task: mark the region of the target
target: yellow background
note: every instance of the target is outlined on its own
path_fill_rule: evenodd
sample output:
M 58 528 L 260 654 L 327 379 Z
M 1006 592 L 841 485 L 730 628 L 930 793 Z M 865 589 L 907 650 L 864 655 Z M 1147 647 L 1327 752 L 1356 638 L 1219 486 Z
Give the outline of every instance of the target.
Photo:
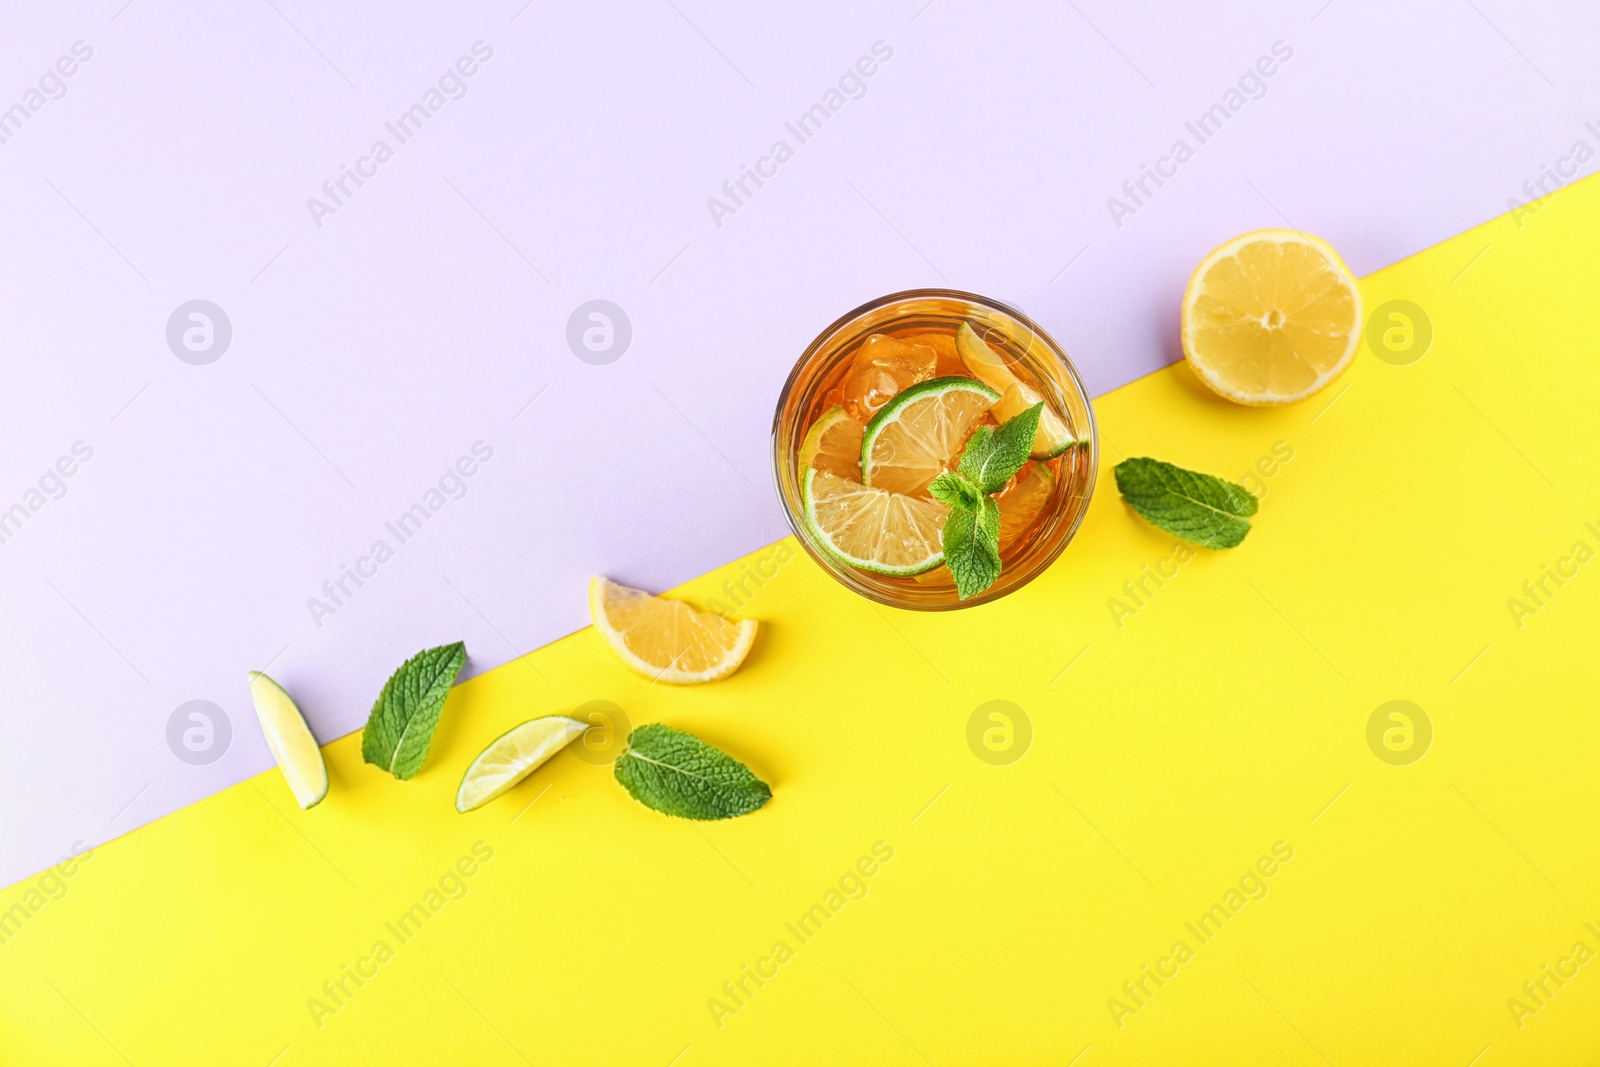
M 1432 350 L 1408 367 L 1382 364 L 1366 346 L 1342 381 L 1290 410 L 1243 409 L 1213 398 L 1179 365 L 1101 398 L 1102 480 L 1080 537 L 1048 574 L 1002 602 L 962 613 L 917 615 L 879 609 L 845 592 L 798 552 L 743 610 L 763 625 L 751 659 L 730 681 L 689 691 L 649 685 L 625 672 L 587 630 L 456 689 L 422 775 L 403 784 L 360 762 L 358 734 L 326 746 L 333 787 L 321 807 L 300 813 L 275 770 L 99 848 L 0 953 L 0 1060 L 7 1064 L 683 1064 L 870 1062 L 884 1064 L 1593 1064 L 1600 1055 L 1600 963 L 1590 962 L 1519 1028 L 1506 1003 L 1600 925 L 1596 695 L 1600 562 L 1590 562 L 1519 628 L 1506 602 L 1600 523 L 1600 362 L 1593 311 L 1600 286 L 1600 182 L 1573 185 L 1520 225 L 1503 217 L 1365 280 L 1366 306 L 1413 300 L 1433 321 Z M 593 699 L 694 732 L 747 762 L 775 788 L 767 809 L 724 824 L 674 822 L 638 806 L 599 768 L 564 753 L 505 798 L 464 817 L 450 803 L 462 769 L 483 744 L 516 722 Z M 1118 627 L 1107 602 L 1174 546 L 1119 502 L 1109 468 L 1126 455 L 1150 455 L 1239 480 L 1280 441 L 1294 452 L 1271 476 L 1254 531 L 1237 550 L 1199 553 Z M 1366 744 L 1367 718 L 1390 699 L 1415 701 L 1433 723 L 1432 749 L 1409 767 L 1384 764 Z M 1032 748 L 1007 767 L 981 763 L 965 740 L 969 715 L 991 699 L 1015 701 L 1032 721 Z M 785 930 L 880 840 L 894 855 L 808 944 Z M 480 840 L 495 852 L 408 944 L 384 930 Z M 1185 930 L 1281 840 L 1294 855 L 1207 945 Z M 396 954 L 319 1028 L 306 1002 L 383 937 Z M 1106 1003 L 1182 938 L 1196 955 L 1119 1027 Z M 707 1003 L 782 938 L 795 955 L 719 1028 Z M 677 591 L 702 606 L 767 549 Z M 0 894 L 0 909 L 22 898 L 33 879 Z

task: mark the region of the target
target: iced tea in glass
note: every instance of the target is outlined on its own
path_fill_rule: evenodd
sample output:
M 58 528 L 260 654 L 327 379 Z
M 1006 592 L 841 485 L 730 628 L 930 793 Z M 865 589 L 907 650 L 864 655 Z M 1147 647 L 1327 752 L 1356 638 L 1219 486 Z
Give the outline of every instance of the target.
M 801 356 L 784 387 L 774 419 L 773 469 L 790 525 L 808 554 L 846 586 L 884 605 L 923 610 L 943 610 L 989 602 L 1027 583 L 1060 555 L 1083 519 L 1096 477 L 1097 440 L 1092 408 L 1081 378 L 1059 345 L 1022 313 L 999 302 L 959 291 L 927 289 L 894 294 L 861 306 L 825 329 Z M 1000 573 L 985 590 L 963 599 L 943 558 L 941 534 L 950 509 L 928 488 L 940 474 L 957 469 L 962 453 L 980 427 L 996 428 L 1041 402 L 1039 427 L 1026 461 L 993 497 L 998 512 Z

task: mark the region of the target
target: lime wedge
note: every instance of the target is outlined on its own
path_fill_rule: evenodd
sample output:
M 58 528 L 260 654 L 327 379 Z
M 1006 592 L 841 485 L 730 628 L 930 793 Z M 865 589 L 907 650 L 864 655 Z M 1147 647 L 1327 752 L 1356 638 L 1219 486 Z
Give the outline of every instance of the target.
M 1017 378 L 998 353 L 982 340 L 970 325 L 964 322 L 957 329 L 956 345 L 963 364 L 970 373 L 1002 394 L 1000 401 L 993 408 L 994 417 L 1002 423 L 1044 399 L 1036 389 Z M 1048 403 L 1042 412 L 1031 453 L 1034 459 L 1049 459 L 1061 454 L 1077 441 L 1060 416 Z
M 470 811 L 505 793 L 589 728 L 589 724 L 564 716 L 547 716 L 525 722 L 503 734 L 483 750 L 467 769 L 459 786 L 456 801 L 458 813 Z
M 809 532 L 829 554 L 851 566 L 881 574 L 906 576 L 920 574 L 939 566 L 943 562 L 942 531 L 948 508 L 932 500 L 904 495 L 866 486 L 814 469 L 807 469 L 802 484 L 803 520 Z
M 952 376 L 923 381 L 897 394 L 869 422 L 862 441 L 861 464 L 864 485 L 900 494 L 925 496 L 928 484 L 938 475 L 955 467 L 970 434 L 1002 395 L 996 389 L 971 378 Z
M 255 710 L 269 748 L 298 804 L 304 809 L 312 808 L 327 795 L 328 777 L 320 749 L 295 702 L 281 686 L 264 673 L 251 671 L 248 676 L 250 692 Z

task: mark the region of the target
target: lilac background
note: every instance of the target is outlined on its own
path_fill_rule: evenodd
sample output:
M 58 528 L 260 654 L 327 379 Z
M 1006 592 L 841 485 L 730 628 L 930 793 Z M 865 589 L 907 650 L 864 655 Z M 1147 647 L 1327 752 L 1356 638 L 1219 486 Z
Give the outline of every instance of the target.
M 478 672 L 585 625 L 584 582 L 594 572 L 661 589 L 784 534 L 766 464 L 767 430 L 777 390 L 804 344 L 839 313 L 889 290 L 946 283 L 1019 303 L 1067 345 L 1098 394 L 1176 359 L 1176 306 L 1189 269 L 1207 249 L 1241 230 L 1290 224 L 1324 235 L 1364 274 L 1498 213 L 1581 139 L 1600 148 L 1595 5 L 1467 0 L 1143 4 L 951 0 L 763 5 L 677 0 L 406 5 L 109 0 L 94 3 L 6 4 L 0 16 L 0 110 L 18 101 L 80 39 L 94 55 L 0 147 L 0 327 L 6 370 L 0 422 L 0 510 L 14 504 L 79 439 L 94 456 L 0 548 L 0 668 L 8 687 L 0 764 L 0 884 L 152 819 L 270 765 L 243 686 L 245 670 L 266 666 L 295 693 L 324 741 L 359 727 L 387 671 L 421 646 L 463 637 Z M 306 602 L 369 546 L 479 440 L 494 456 L 337 614 L 314 626 Z M 306 201 L 356 158 L 480 39 L 494 55 L 338 212 L 314 224 Z M 616 301 L 632 319 L 632 347 L 607 367 L 581 363 L 564 341 L 569 314 L 593 297 Z M 232 347 L 208 367 L 179 362 L 164 340 L 169 314 L 195 297 L 217 302 L 232 320 Z M 167 718 L 189 699 L 213 700 L 233 721 L 233 745 L 217 763 L 190 767 L 167 748 Z M 1207 144 L 1185 129 L 1280 40 L 1294 53 Z M 784 129 L 881 40 L 894 53 L 805 145 Z M 1182 137 L 1196 155 L 1117 227 L 1106 202 Z M 706 202 L 782 138 L 794 156 L 718 227 Z

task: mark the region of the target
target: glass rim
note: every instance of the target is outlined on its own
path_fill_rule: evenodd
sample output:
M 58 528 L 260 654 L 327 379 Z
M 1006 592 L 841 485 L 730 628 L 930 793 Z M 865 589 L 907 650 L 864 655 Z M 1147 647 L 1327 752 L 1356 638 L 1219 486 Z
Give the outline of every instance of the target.
M 967 291 L 938 287 L 902 290 L 869 300 L 841 315 L 817 333 L 794 364 L 778 395 L 771 428 L 772 479 L 788 528 L 805 553 L 835 580 L 855 593 L 884 606 L 917 611 L 943 611 L 958 610 L 993 602 L 1028 585 L 1051 567 L 1075 537 L 1086 516 L 1098 478 L 1098 426 L 1091 395 L 1076 365 L 1057 341 L 1027 314 L 1007 303 Z M 968 599 L 943 602 L 909 602 L 872 587 L 846 582 L 836 569 L 843 565 L 824 557 L 811 542 L 785 491 L 784 474 L 788 452 L 782 434 L 785 411 L 790 395 L 822 347 L 853 321 L 888 306 L 921 299 L 948 300 L 977 305 L 1007 315 L 1042 341 L 1082 400 L 1087 418 L 1086 437 L 1089 443 L 1090 457 L 1081 507 L 1053 546 L 1033 563 L 1029 570 L 1002 589 L 993 588 Z

